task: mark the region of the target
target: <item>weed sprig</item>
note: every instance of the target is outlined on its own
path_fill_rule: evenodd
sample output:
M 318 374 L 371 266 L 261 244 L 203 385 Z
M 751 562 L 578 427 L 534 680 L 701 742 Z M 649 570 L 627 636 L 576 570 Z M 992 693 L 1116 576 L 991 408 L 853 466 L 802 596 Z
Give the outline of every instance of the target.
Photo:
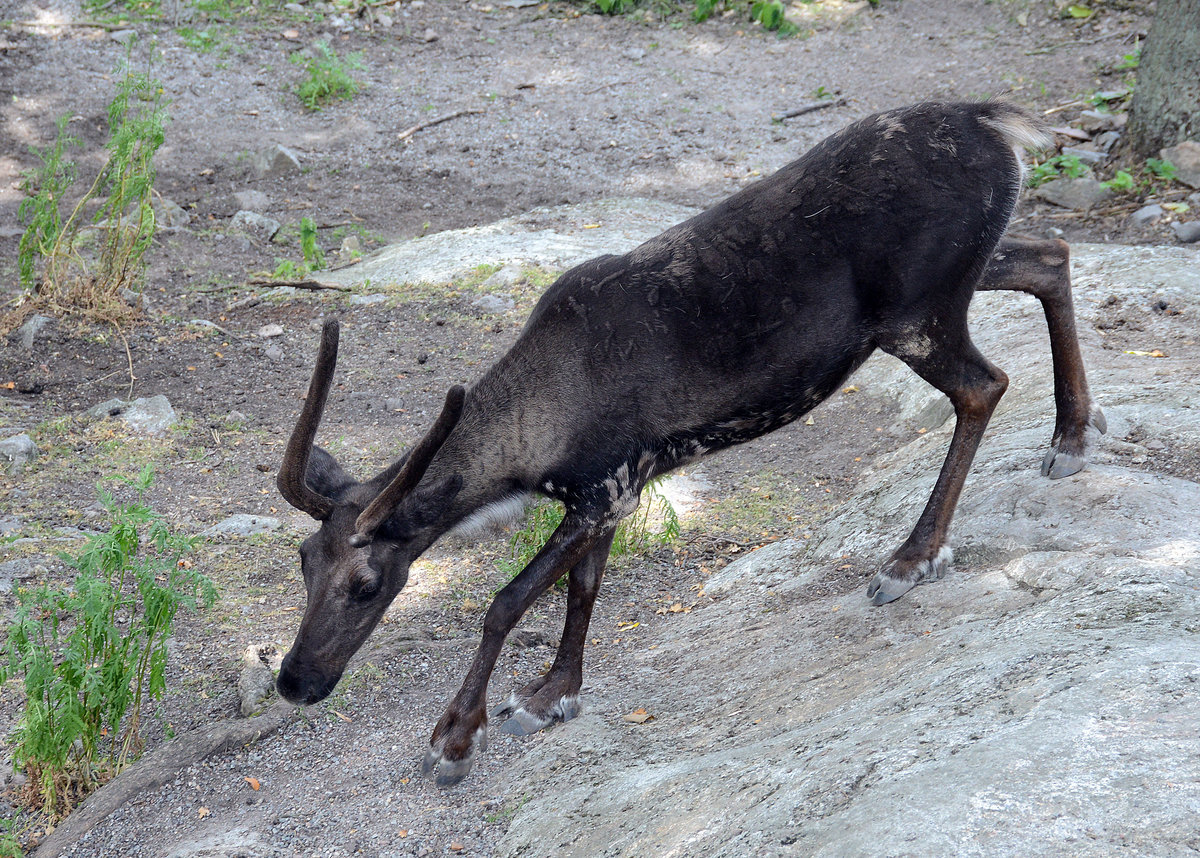
M 14 763 L 28 775 L 30 804 L 53 817 L 64 815 L 76 803 L 140 753 L 143 742 L 139 730 L 144 702 L 162 698 L 166 686 L 167 642 L 178 609 L 212 605 L 216 595 L 212 583 L 186 560 L 196 541 L 171 529 L 160 515 L 145 505 L 144 497 L 154 478 L 149 466 L 135 479 L 125 481 L 135 489 L 137 500 L 122 504 L 100 486 L 99 497 L 109 515 L 109 531 L 93 536 L 79 554 L 60 558 L 79 573 L 70 588 L 50 583 L 18 591 L 19 604 L 4 645 L 0 681 L 20 677 L 26 694 L 25 709 L 12 738 Z
M 110 136 L 105 165 L 65 219 L 61 216 L 63 198 L 75 180 L 75 166 L 63 158 L 67 148 L 77 142 L 66 130 L 66 120 L 59 120 L 55 145 L 38 153 L 43 166 L 27 176 L 23 187 L 28 195 L 19 208 L 19 216 L 27 225 L 18 249 L 20 278 L 29 299 L 22 310 L 47 309 L 64 315 L 78 314 L 115 324 L 129 320 L 136 312 L 127 302 L 125 292 L 139 289 L 145 266 L 144 259 L 156 229 L 151 197 L 156 174 L 152 160 L 164 140 L 167 117 L 162 85 L 147 72 L 132 71 L 127 60 L 119 70 L 117 92 L 108 109 Z M 85 232 L 83 210 L 92 202 L 100 203 L 92 221 L 98 237 L 93 250 Z M 40 282 L 35 271 L 40 257 L 44 266 Z

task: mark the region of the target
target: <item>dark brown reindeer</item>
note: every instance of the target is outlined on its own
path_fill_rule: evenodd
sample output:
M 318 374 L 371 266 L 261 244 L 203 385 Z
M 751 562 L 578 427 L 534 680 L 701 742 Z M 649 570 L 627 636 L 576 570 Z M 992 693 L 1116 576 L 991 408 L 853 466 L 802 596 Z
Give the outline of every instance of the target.
M 471 516 L 535 493 L 563 501 L 566 517 L 533 560 L 496 595 L 484 618 L 482 642 L 460 689 L 434 729 L 424 768 L 443 786 L 461 781 L 486 743 L 487 683 L 506 636 L 538 596 L 569 571 L 567 621 L 550 671 L 525 685 L 494 713 L 507 733 L 526 734 L 577 714 L 587 627 L 617 523 L 635 509 L 647 480 L 697 458 L 768 433 L 800 417 L 830 395 L 877 347 L 897 357 L 951 399 L 957 417 L 953 439 L 931 496 L 908 538 L 889 556 L 866 590 L 874 605 L 887 604 L 922 582 L 941 577 L 950 560 L 946 534 L 972 458 L 1008 378 L 976 350 L 967 332 L 967 308 L 976 289 L 1023 291 L 1041 299 L 1050 331 L 1058 418 L 1041 473 L 1055 479 L 1083 469 L 1088 426 L 1104 431 L 1103 416 L 1090 400 L 1075 330 L 1066 243 L 1002 237 L 1022 184 L 1017 147 L 1048 142 L 1036 118 L 1002 101 L 976 104 L 922 104 L 869 117 L 835 134 L 779 172 L 621 256 L 602 256 L 566 272 L 542 297 L 513 347 L 470 388 L 453 387 L 433 428 L 408 454 L 366 483 L 354 480 L 314 440 L 334 374 L 339 326 L 327 321 L 307 399 L 286 450 L 278 482 L 284 498 L 322 523 L 300 550 L 308 602 L 295 643 L 283 662 L 277 688 L 286 700 L 308 705 L 325 697 L 406 581 L 410 564 L 445 533 Z

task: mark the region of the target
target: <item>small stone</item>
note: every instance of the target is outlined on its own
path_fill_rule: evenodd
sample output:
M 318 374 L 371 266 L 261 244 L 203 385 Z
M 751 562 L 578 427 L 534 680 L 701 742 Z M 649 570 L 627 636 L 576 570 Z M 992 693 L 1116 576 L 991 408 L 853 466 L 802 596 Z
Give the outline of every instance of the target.
M 646 53 L 644 49 L 636 47 L 627 49 L 623 52 L 623 56 L 628 59 L 636 61 L 644 58 Z
M 238 209 L 253 212 L 260 212 L 269 207 L 270 202 L 268 196 L 263 191 L 252 189 L 233 192 L 233 198 Z
M 1083 163 L 1090 166 L 1095 166 L 1104 163 L 1108 158 L 1108 153 L 1087 148 L 1063 146 L 1061 150 L 1063 155 L 1073 155 Z
M 247 234 L 261 241 L 268 242 L 278 233 L 281 227 L 280 222 L 267 216 L 246 210 L 242 210 L 236 213 L 231 222 L 231 228 L 243 231 Z
M 427 43 L 431 43 L 435 42 L 439 39 L 439 35 L 432 29 L 426 29 L 423 34 L 422 40 Z
M 1175 167 L 1177 179 L 1192 188 L 1200 188 L 1200 143 L 1192 140 L 1186 140 L 1174 146 L 1163 149 L 1160 154 L 1163 159 L 1169 161 Z
M 48 328 L 53 321 L 51 317 L 38 314 L 30 317 L 17 331 L 17 337 L 20 347 L 26 351 L 32 351 L 35 342 L 39 334 Z
M 275 653 L 275 648 L 269 645 L 261 646 L 250 645 L 243 655 L 243 668 L 239 676 L 238 689 L 240 700 L 239 713 L 244 717 L 248 717 L 254 713 L 261 702 L 269 696 L 274 688 L 274 675 L 269 662 Z
M 253 167 L 258 174 L 266 178 L 278 178 L 299 173 L 301 169 L 299 159 L 295 152 L 279 143 L 256 154 L 252 160 Z
M 1054 239 L 1062 238 L 1065 233 L 1061 228 L 1055 227 L 1050 227 L 1045 230 L 1045 235 L 1047 238 Z
M 391 16 L 385 13 L 377 13 L 376 18 L 379 25 L 384 28 L 391 28 L 394 22 Z
M 1185 223 L 1176 222 L 1172 224 L 1172 228 L 1178 240 L 1183 243 L 1194 243 L 1200 240 L 1200 221 L 1193 221 Z
M 284 328 L 278 324 L 273 323 L 262 326 L 257 332 L 257 336 L 261 338 L 271 338 L 280 336 L 284 334 Z
M 1149 204 L 1136 211 L 1130 216 L 1130 220 L 1136 225 L 1141 226 L 1156 223 L 1163 217 L 1165 213 L 1163 207 L 1157 204 Z
M 1086 210 L 1099 203 L 1111 198 L 1114 194 L 1110 189 L 1104 188 L 1098 180 L 1088 177 L 1080 178 L 1064 178 L 1051 180 L 1035 190 L 1033 196 L 1059 206 L 1076 210 Z
M 305 10 L 304 6 L 299 3 L 292 2 L 284 4 L 283 8 L 288 11 L 298 14 L 303 14 Z
M 124 422 L 129 430 L 138 434 L 161 436 L 178 423 L 178 416 L 166 396 L 160 394 L 152 397 L 140 398 L 129 402 L 118 399 L 110 399 L 87 410 L 86 416 L 98 419 L 114 418 Z
M 114 41 L 126 47 L 133 43 L 137 38 L 137 32 L 132 29 L 123 29 L 119 30 L 114 30 L 109 33 L 109 38 Z
M 339 252 L 340 257 L 345 260 L 349 260 L 354 259 L 362 255 L 362 247 L 360 239 L 357 235 L 348 235 L 343 240 L 340 247 Z
M 512 298 L 506 296 L 494 295 L 487 295 L 479 298 L 472 302 L 473 306 L 485 313 L 492 314 L 500 314 L 508 312 L 515 308 L 515 303 Z
M 405 401 L 400 398 L 386 398 L 384 402 L 385 409 L 389 411 L 396 412 L 405 411 Z
M 152 397 L 136 399 L 126 407 L 120 418 L 132 432 L 153 436 L 161 436 L 178 423 L 178 416 L 166 396 L 160 394 Z
M 1127 116 L 1126 114 L 1115 114 L 1094 110 L 1082 111 L 1078 124 L 1081 128 L 1092 133 L 1117 130 L 1124 126 Z
M 0 593 L 11 593 L 15 580 L 23 580 L 32 576 L 35 565 L 33 560 L 26 558 L 20 558 L 13 560 L 0 562 Z
M 1097 135 L 1092 142 L 1099 149 L 1104 152 L 1109 152 L 1114 145 L 1121 139 L 1121 134 L 1116 131 L 1106 131 Z
M 277 362 L 283 359 L 284 355 L 283 349 L 276 344 L 272 344 L 264 351 L 264 355 L 270 360 Z
M 155 197 L 152 204 L 157 230 L 164 232 L 179 232 L 191 222 L 191 215 L 184 208 L 173 201 L 163 197 Z
M 39 449 L 27 434 L 22 433 L 0 441 L 0 463 L 9 475 L 16 475 L 21 473 L 27 466 L 39 456 Z
M 234 514 L 204 530 L 201 535 L 208 536 L 228 535 L 245 536 L 267 533 L 278 530 L 282 527 L 282 523 L 278 518 L 246 514 Z
M 483 281 L 482 286 L 505 288 L 512 287 L 524 281 L 525 275 L 522 267 L 514 263 L 505 265 Z

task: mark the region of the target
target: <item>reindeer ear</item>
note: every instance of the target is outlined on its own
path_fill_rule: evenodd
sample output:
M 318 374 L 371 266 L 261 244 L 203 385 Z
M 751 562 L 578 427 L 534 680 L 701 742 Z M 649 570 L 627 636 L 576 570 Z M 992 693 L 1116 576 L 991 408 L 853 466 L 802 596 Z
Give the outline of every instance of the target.
M 435 523 L 442 517 L 461 490 L 463 483 L 462 477 L 456 474 L 442 479 L 429 486 L 416 488 L 406 497 L 397 510 L 381 527 L 380 535 L 388 539 L 401 540 L 409 538 L 416 532 Z
M 306 485 L 320 495 L 329 498 L 337 498 L 346 489 L 357 483 L 329 453 L 319 446 L 314 446 L 310 454 L 305 479 Z

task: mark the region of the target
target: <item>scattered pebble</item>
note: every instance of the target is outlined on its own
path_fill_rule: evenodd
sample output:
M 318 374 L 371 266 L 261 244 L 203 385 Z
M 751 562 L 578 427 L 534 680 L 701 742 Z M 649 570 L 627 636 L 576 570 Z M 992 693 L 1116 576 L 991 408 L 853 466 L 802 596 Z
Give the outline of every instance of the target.
M 1194 243 L 1200 240 L 1200 221 L 1194 221 L 1185 223 L 1176 222 L 1171 225 L 1177 239 L 1183 243 Z

